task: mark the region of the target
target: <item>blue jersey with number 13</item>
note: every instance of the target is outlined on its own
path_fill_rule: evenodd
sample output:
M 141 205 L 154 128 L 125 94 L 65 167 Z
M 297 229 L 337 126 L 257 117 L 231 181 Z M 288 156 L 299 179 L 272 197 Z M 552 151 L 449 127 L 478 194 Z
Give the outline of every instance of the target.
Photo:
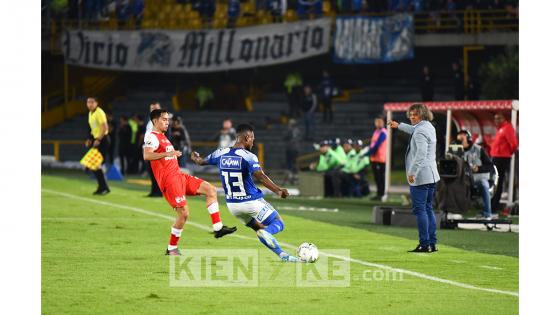
M 261 169 L 258 159 L 253 153 L 241 148 L 225 148 L 216 150 L 205 158 L 208 164 L 213 165 L 217 165 L 219 169 L 223 188 L 226 195 L 226 202 L 231 203 L 236 203 L 259 199 L 263 197 L 262 191 L 256 187 L 252 179 L 253 172 Z

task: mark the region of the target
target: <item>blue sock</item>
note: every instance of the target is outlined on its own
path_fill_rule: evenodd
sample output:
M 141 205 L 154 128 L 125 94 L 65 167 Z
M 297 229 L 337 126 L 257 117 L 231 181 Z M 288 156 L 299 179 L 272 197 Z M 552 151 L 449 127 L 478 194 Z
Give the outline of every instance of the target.
M 270 223 L 265 229 L 266 231 L 273 235 L 278 233 L 282 231 L 284 227 L 283 221 L 275 217 L 275 220 Z
M 274 248 L 270 247 L 267 243 L 265 239 L 259 236 L 258 237 L 261 242 L 262 243 L 277 255 L 279 256 L 283 251 L 282 249 L 275 238 L 271 235 L 270 236 L 275 246 Z

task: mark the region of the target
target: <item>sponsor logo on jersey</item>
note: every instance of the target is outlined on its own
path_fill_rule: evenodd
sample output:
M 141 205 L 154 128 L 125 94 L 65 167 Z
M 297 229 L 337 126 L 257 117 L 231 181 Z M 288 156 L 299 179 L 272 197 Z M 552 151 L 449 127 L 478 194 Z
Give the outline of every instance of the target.
M 176 204 L 177 202 L 178 204 L 184 201 L 185 201 L 185 197 L 183 196 L 179 196 L 175 197 Z
M 224 156 L 220 157 L 220 169 L 241 170 L 242 166 L 242 164 L 241 157 L 233 157 L 229 156 L 223 157 Z
M 246 195 L 248 196 L 226 196 L 226 200 L 229 200 L 246 201 L 254 199 L 254 196 L 250 195 Z

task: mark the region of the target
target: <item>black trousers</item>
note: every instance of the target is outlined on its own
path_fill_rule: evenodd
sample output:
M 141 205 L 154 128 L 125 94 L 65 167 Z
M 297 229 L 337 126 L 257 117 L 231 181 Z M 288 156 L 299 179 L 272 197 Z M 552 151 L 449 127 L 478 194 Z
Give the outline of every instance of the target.
M 121 147 L 119 147 L 119 157 L 121 165 L 121 172 L 123 175 L 127 174 L 127 170 L 129 165 L 129 159 L 130 161 L 129 155 L 128 148 L 123 146 Z
M 289 116 L 292 118 L 298 118 L 300 115 L 298 93 L 296 92 L 296 88 L 293 88 L 291 93 L 288 93 L 289 111 Z
M 153 195 L 162 196 L 162 193 L 158 185 L 152 170 L 150 162 L 147 162 L 146 165 L 147 170 L 149 174 L 151 182 L 151 188 L 150 195 Z
M 323 117 L 323 122 L 332 123 L 333 119 L 333 112 L 332 103 L 332 99 L 328 98 L 326 98 L 322 100 L 324 108 Z
M 296 163 L 299 152 L 295 149 L 291 147 L 288 147 L 286 151 L 286 160 L 287 168 L 291 173 L 295 174 L 298 172 L 297 167 L 297 163 Z
M 97 190 L 103 190 L 108 189 L 108 185 L 102 168 L 101 166 L 98 170 L 92 170 L 95 176 L 98 183 L 98 187 Z M 96 148 L 99 150 L 103 157 L 104 161 L 104 164 L 106 162 L 108 157 L 109 145 L 110 145 L 108 137 L 103 137 L 98 147 Z M 92 146 L 93 144 L 93 137 L 89 137 L 92 141 Z
M 342 195 L 341 189 L 342 179 L 344 173 L 337 169 L 333 169 L 325 172 L 325 179 L 324 183 L 325 187 L 325 197 L 341 197 Z
M 500 200 L 503 189 L 504 184 L 506 175 L 509 173 L 511 158 L 493 158 L 493 162 L 496 167 L 498 172 L 498 177 L 499 175 L 497 186 L 491 203 L 492 211 L 496 213 L 502 210 L 500 206 Z
M 380 197 L 384 196 L 385 192 L 385 177 L 386 163 L 372 162 L 371 165 L 376 185 L 377 191 L 376 196 Z
M 355 184 L 355 180 L 353 176 L 353 174 L 347 173 L 342 173 L 341 180 L 341 192 L 342 196 L 347 197 L 353 196 Z

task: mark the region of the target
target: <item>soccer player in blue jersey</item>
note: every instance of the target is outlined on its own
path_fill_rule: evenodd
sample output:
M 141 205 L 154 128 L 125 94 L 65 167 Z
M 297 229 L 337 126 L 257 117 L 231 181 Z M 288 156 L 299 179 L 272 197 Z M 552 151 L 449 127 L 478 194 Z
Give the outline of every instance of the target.
M 283 230 L 284 224 L 279 214 L 269 203 L 264 200 L 262 191 L 256 187 L 252 179 L 253 175 L 266 187 L 282 198 L 286 198 L 289 194 L 287 190 L 276 185 L 262 170 L 257 157 L 250 152 L 254 142 L 254 130 L 252 126 L 247 124 L 241 124 L 236 128 L 237 136 L 236 142 L 233 147 L 218 149 L 204 159 L 196 152 L 191 153 L 191 158 L 197 165 L 217 165 L 220 171 L 221 180 L 226 197 L 226 204 L 231 213 L 256 232 L 258 239 L 284 261 L 293 262 L 301 262 L 299 258 L 290 255 L 283 250 L 273 235 Z

